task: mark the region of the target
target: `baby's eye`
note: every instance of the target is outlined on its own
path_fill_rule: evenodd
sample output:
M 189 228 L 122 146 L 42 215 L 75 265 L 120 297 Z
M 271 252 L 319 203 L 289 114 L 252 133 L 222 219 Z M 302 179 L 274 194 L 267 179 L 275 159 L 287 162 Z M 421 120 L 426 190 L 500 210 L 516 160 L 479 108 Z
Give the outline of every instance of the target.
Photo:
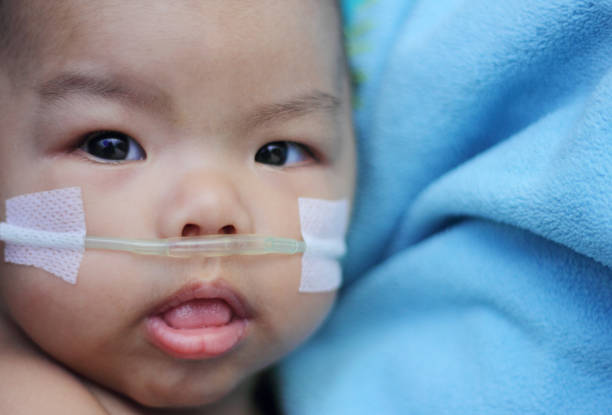
M 125 134 L 115 131 L 99 131 L 87 135 L 80 147 L 80 149 L 99 159 L 107 161 L 125 161 L 142 160 L 147 157 L 142 147 L 132 138 Z
M 306 146 L 302 144 L 286 141 L 269 142 L 261 147 L 257 152 L 255 156 L 255 162 L 276 166 L 283 166 L 304 163 L 309 161 L 316 160 L 316 158 L 311 150 Z

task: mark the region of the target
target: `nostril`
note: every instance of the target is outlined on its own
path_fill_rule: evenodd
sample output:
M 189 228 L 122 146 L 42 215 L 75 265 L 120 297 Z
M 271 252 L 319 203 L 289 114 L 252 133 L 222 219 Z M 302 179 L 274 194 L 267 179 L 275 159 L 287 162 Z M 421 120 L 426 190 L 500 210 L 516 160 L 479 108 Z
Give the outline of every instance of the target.
M 197 236 L 200 234 L 200 228 L 198 225 L 192 224 L 186 224 L 183 228 L 182 232 L 182 236 L 184 237 Z
M 237 233 L 235 227 L 232 225 L 227 225 L 221 228 L 219 233 L 224 234 L 235 234 Z

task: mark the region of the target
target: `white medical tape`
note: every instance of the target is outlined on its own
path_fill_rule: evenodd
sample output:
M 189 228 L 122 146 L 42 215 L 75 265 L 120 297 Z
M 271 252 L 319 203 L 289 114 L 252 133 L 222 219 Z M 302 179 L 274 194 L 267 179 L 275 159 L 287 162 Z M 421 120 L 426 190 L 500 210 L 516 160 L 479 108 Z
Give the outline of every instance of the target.
M 339 200 L 335 201 L 306 198 L 298 198 L 301 231 L 303 239 L 306 244 L 306 249 L 302 258 L 302 271 L 299 292 L 323 292 L 336 290 L 340 287 L 342 280 L 342 272 L 339 259 L 346 251 L 345 239 L 349 216 L 349 205 L 347 200 Z
M 83 255 L 86 231 L 85 220 L 80 188 L 75 187 L 22 195 L 6 200 L 6 223 L 2 223 L 1 231 L 3 236 L 1 239 L 6 240 L 4 256 L 6 262 L 37 267 L 45 270 L 72 284 L 76 284 L 78 272 Z
M 86 231 L 85 218 L 80 188 L 74 187 L 17 196 L 6 201 L 6 223 L 0 223 L 0 239 L 5 241 L 5 261 L 22 265 L 29 265 L 43 269 L 75 285 L 84 250 Z M 341 285 L 342 273 L 339 261 L 346 251 L 345 238 L 348 223 L 349 205 L 347 200 L 332 201 L 319 199 L 298 198 L 301 233 L 307 248 L 302 257 L 302 266 L 299 292 L 320 292 L 336 290 Z

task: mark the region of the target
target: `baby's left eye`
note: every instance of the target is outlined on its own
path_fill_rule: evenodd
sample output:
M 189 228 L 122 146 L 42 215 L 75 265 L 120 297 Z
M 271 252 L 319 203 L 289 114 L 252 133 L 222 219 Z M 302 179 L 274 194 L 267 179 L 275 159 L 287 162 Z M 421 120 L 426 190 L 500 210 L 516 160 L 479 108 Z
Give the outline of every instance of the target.
M 255 161 L 259 163 L 276 166 L 284 166 L 305 163 L 309 161 L 316 160 L 316 158 L 312 151 L 305 145 L 288 141 L 277 141 L 268 143 L 261 147 L 257 152 L 255 156 Z
M 125 161 L 144 160 L 146 157 L 144 150 L 134 139 L 127 135 L 117 131 L 97 131 L 87 135 L 79 148 L 92 156 L 96 159 L 102 162 L 118 162 Z

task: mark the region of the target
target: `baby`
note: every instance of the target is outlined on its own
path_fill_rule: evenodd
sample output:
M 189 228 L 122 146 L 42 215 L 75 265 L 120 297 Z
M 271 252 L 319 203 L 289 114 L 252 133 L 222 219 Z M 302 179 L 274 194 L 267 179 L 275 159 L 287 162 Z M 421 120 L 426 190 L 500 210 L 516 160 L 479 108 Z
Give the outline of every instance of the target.
M 259 234 L 301 239 L 298 197 L 332 200 L 353 198 L 355 158 L 348 83 L 342 50 L 339 12 L 333 0 L 130 0 L 0 0 L 0 220 L 5 220 L 4 201 L 19 195 L 66 188 L 81 188 L 88 235 L 149 239 L 222 234 Z M 252 397 L 257 374 L 303 342 L 326 316 L 334 300 L 334 292 L 300 293 L 302 255 L 278 255 L 181 258 L 148 257 L 107 251 L 86 250 L 74 286 L 39 268 L 0 262 L 0 414 L 258 413 L 257 403 Z

